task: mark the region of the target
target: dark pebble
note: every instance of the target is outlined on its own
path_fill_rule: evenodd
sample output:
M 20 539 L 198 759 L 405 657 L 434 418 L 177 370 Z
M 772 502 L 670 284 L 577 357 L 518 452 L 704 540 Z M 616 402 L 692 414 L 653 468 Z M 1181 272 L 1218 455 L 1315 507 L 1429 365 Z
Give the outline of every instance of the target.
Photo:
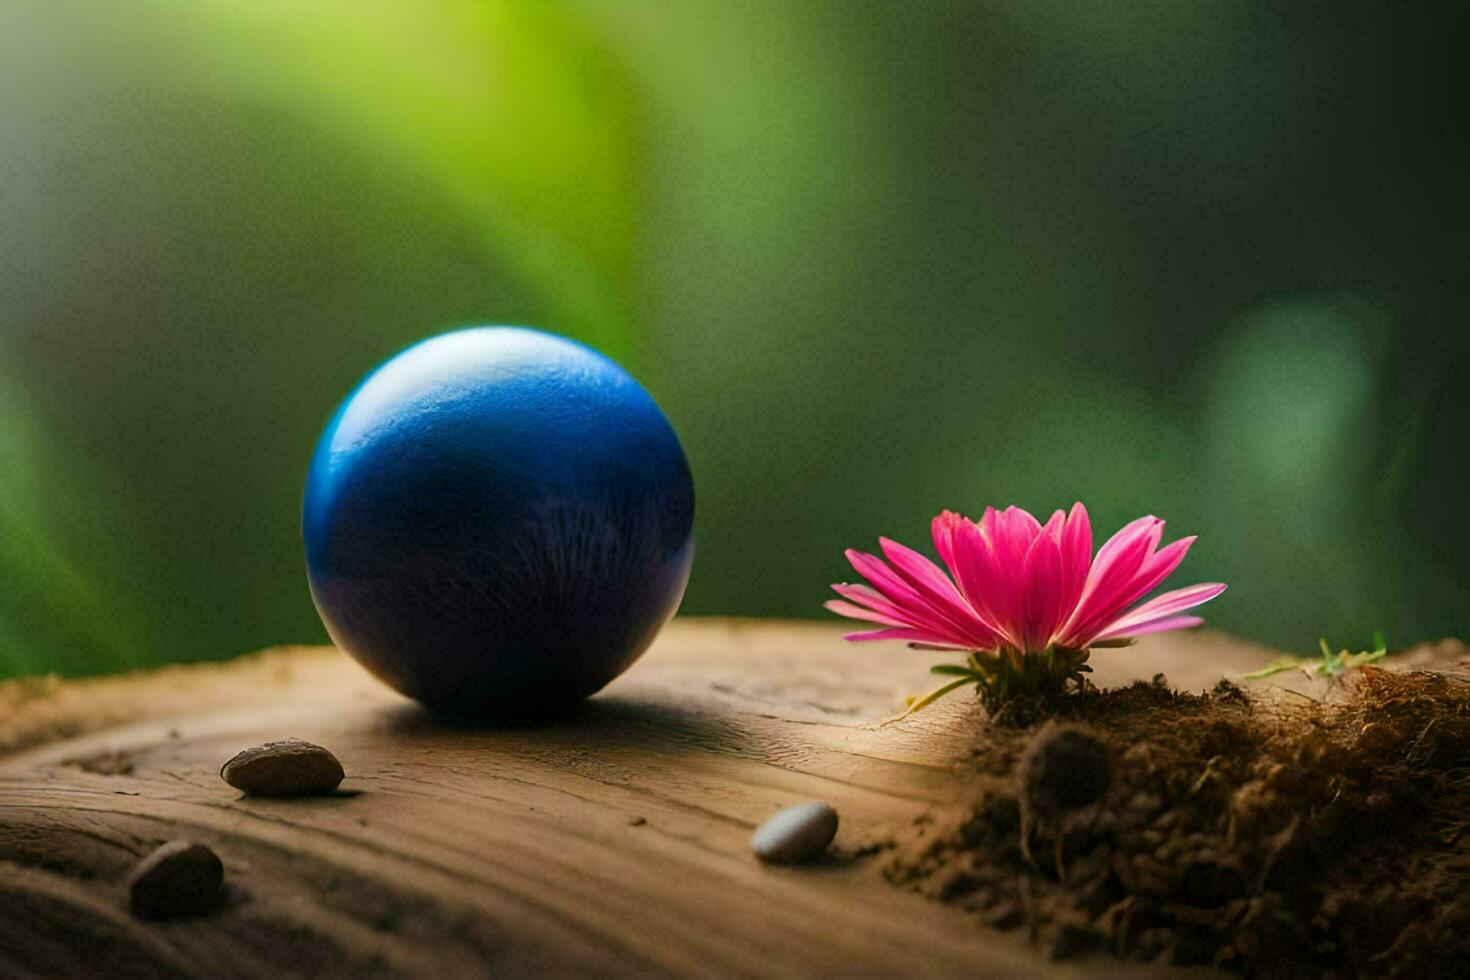
M 1111 783 L 1111 759 L 1106 747 L 1095 737 L 1080 729 L 1048 723 L 1031 741 L 1024 752 L 1020 765 L 1022 789 L 1029 804 L 1041 813 L 1071 810 L 1096 802 L 1105 794 Z
M 344 770 L 334 755 L 323 747 L 295 738 L 270 742 L 244 750 L 225 763 L 220 774 L 227 783 L 250 795 L 276 797 L 332 793 L 344 778 Z
M 205 844 L 187 841 L 173 841 L 164 844 L 140 861 L 128 880 L 131 906 L 135 915 L 149 919 L 165 919 L 200 914 L 216 908 L 222 900 L 223 866 L 217 855 Z

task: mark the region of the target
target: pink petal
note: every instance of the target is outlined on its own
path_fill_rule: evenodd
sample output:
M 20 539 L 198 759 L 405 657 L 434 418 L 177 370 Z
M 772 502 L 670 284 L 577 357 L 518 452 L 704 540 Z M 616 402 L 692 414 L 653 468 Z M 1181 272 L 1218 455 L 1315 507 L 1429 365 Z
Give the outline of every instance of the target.
M 845 553 L 855 569 L 867 579 L 892 607 L 878 610 L 917 628 L 945 637 L 947 641 L 965 644 L 973 648 L 986 648 L 990 643 L 990 635 L 979 622 L 969 618 L 952 616 L 942 604 L 928 598 L 876 556 L 850 549 Z
M 1203 583 L 1162 594 L 1130 611 L 1104 627 L 1106 633 L 1115 633 L 1121 631 L 1131 631 L 1139 625 L 1166 617 L 1201 604 L 1221 594 L 1228 587 L 1222 583 Z
M 1041 532 L 1042 526 L 1034 516 L 1023 508 L 1012 505 L 1007 507 L 1004 514 L 1007 519 L 1014 527 L 1017 533 L 1025 534 L 1028 538 L 1033 537 Z
M 853 567 L 869 581 L 896 609 L 895 617 L 904 620 L 915 627 L 943 633 L 948 636 L 954 632 L 952 624 L 912 587 L 876 556 L 849 549 L 846 554 Z
M 918 592 L 942 599 L 948 603 L 961 604 L 962 600 L 953 582 L 930 560 L 918 552 L 888 538 L 879 538 L 880 546 L 891 567 Z
M 991 648 L 997 643 L 993 632 L 965 601 L 952 581 L 928 559 L 916 551 L 890 539 L 880 537 L 880 546 L 892 567 L 928 605 L 929 611 L 946 622 L 956 635 L 966 637 L 973 648 Z
M 1041 531 L 1041 526 L 1029 512 L 1011 505 L 994 519 L 994 532 L 990 539 L 998 567 L 1018 577 L 1032 543 Z
M 844 553 L 856 571 L 871 583 L 874 588 L 886 598 L 901 608 L 908 609 L 918 604 L 918 596 L 911 586 L 895 573 L 880 559 L 875 556 L 852 549 L 849 549 Z
M 1176 570 L 1192 545 L 1197 540 L 1195 536 L 1189 536 L 1176 541 L 1155 552 L 1146 559 L 1126 591 L 1131 593 L 1122 605 L 1130 604 L 1154 589 Z
M 922 643 L 953 649 L 969 649 L 948 636 L 920 629 L 902 628 L 892 628 L 880 630 L 845 634 L 843 639 L 851 641 L 894 640 Z
M 1023 608 L 1022 631 L 1025 648 L 1029 650 L 1043 650 L 1048 646 L 1050 638 L 1058 623 L 1061 598 L 1061 565 L 1060 550 L 1053 535 L 1043 533 L 1036 536 L 1025 560 L 1023 578 L 1022 604 Z
M 858 584 L 836 583 L 831 586 L 837 593 L 859 605 L 893 618 L 903 620 L 907 618 L 901 608 L 868 586 Z
M 1099 550 L 1093 564 L 1093 572 L 1098 571 L 1100 565 L 1105 570 L 1116 564 L 1125 555 L 1135 550 L 1139 541 L 1151 538 L 1156 543 L 1161 536 L 1164 521 L 1150 514 L 1128 523 L 1105 542 Z
M 1030 514 L 1015 507 L 1010 507 L 1002 513 L 988 507 L 979 527 L 982 543 L 976 553 L 980 567 L 979 582 L 975 595 L 966 588 L 966 596 L 985 618 L 1015 646 L 1024 646 L 1024 576 L 1026 555 L 1041 527 Z
M 1094 560 L 1077 605 L 1062 631 L 1064 645 L 1079 648 L 1136 596 L 1128 591 L 1128 587 L 1156 546 L 1161 536 L 1164 522 L 1155 517 L 1149 516 L 1131 522 L 1105 543 Z
M 997 533 L 997 523 L 1001 514 L 992 507 L 987 505 L 979 522 L 974 522 L 980 530 L 982 535 L 989 541 L 993 541 Z
M 1203 624 L 1204 619 L 1193 616 L 1174 616 L 1150 621 L 1133 627 L 1109 631 L 1095 638 L 1095 640 L 1110 640 L 1130 638 L 1161 632 L 1196 627 Z
M 1063 577 L 1064 609 L 1062 618 L 1065 622 L 1075 610 L 1092 562 L 1091 549 L 1092 537 L 1089 516 L 1081 501 L 1075 503 L 1064 527 L 1060 544 Z
M 950 522 L 948 530 L 950 534 L 949 546 L 952 552 L 951 567 L 962 593 L 969 604 L 995 632 L 1012 645 L 1019 644 L 1019 637 L 1013 633 L 1014 617 L 1009 617 L 1004 602 L 1008 592 L 999 576 L 991 547 L 980 526 L 971 521 Z M 987 507 L 986 519 L 993 521 L 995 511 Z
M 825 608 L 832 612 L 849 618 L 868 621 L 894 627 L 907 626 L 904 622 L 878 612 L 841 600 L 829 600 L 823 604 Z
M 1125 582 L 1119 580 L 1115 589 L 1105 587 L 1093 595 L 1086 620 L 1077 623 L 1077 634 L 1081 636 L 1104 628 L 1113 621 L 1130 605 L 1162 583 L 1178 566 L 1196 538 L 1191 536 L 1179 540 L 1146 556 L 1135 574 Z M 1120 575 L 1123 562 L 1121 556 L 1117 567 Z
M 931 521 L 931 534 L 936 551 L 944 565 L 953 573 L 955 568 L 955 548 L 954 541 L 957 528 L 961 525 L 972 524 L 968 519 L 955 512 L 944 510 Z
M 995 621 L 987 605 L 977 602 L 977 598 L 990 594 L 990 564 L 986 544 L 975 522 L 955 512 L 943 511 L 931 523 L 931 531 L 936 550 L 952 576 L 965 603 L 986 626 L 994 641 L 988 648 L 999 645 L 1005 637 L 994 625 Z
M 1060 546 L 1061 534 L 1065 524 L 1065 513 L 1059 509 L 1054 512 L 1046 524 L 1042 526 L 1041 533 L 1049 536 Z

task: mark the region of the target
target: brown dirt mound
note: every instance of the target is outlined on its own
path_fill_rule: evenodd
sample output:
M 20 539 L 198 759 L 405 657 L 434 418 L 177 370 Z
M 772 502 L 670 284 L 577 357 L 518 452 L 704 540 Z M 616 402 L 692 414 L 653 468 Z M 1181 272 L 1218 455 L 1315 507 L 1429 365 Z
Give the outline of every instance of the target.
M 954 816 L 924 819 L 898 844 L 887 871 L 890 879 L 975 911 L 991 926 L 1027 929 L 1058 958 L 1098 949 L 1146 961 L 1210 965 L 1273 976 L 1369 975 L 1396 976 L 1458 975 L 1470 947 L 1470 674 L 1364 668 L 1324 703 L 1275 691 L 1257 695 L 1226 682 L 1200 696 L 1172 692 L 1163 676 L 1123 689 L 1085 694 L 1041 732 L 982 723 L 974 763 L 980 774 L 976 798 Z M 1046 781 L 1075 779 L 1098 768 L 1086 758 L 1101 742 L 1110 777 L 1080 795 Z

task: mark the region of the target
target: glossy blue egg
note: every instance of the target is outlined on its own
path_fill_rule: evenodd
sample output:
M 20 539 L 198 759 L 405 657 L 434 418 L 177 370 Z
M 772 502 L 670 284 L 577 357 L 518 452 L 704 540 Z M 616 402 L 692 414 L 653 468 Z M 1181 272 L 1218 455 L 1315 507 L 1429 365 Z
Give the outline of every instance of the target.
M 680 603 L 692 560 L 693 484 L 686 457 L 670 423 L 643 387 L 614 362 L 579 343 L 524 327 L 480 327 L 447 333 L 416 344 L 378 367 L 349 395 L 325 429 L 311 464 L 304 501 L 303 528 L 311 592 L 323 622 L 336 644 L 397 690 L 438 710 L 484 716 L 547 710 L 588 697 L 621 673 L 643 652 Z

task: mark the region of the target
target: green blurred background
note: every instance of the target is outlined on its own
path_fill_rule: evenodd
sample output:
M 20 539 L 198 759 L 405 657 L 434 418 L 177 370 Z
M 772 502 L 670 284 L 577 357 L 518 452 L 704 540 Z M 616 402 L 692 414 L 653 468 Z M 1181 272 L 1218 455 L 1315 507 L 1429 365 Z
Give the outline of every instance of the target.
M 1461 279 L 1467 267 L 1459 55 L 1466 15 L 1443 5 L 1138 2 L 627 2 L 489 4 L 0 1 L 0 675 L 107 671 L 324 638 L 305 589 L 298 505 L 313 441 L 339 399 L 376 362 L 423 336 L 457 324 L 538 324 L 585 340 L 626 363 L 674 419 L 697 477 L 699 550 L 686 613 L 819 617 L 828 581 L 850 577 L 840 551 L 885 533 L 922 545 L 933 512 L 1012 502 L 1043 512 L 1082 498 L 1107 530 L 1150 510 L 1201 538 L 1180 580 L 1225 579 L 1233 589 L 1207 610 L 1212 622 L 1273 644 L 1362 643 L 1376 627 L 1398 643 L 1467 632 L 1466 409 L 1458 384 L 1470 362 Z

